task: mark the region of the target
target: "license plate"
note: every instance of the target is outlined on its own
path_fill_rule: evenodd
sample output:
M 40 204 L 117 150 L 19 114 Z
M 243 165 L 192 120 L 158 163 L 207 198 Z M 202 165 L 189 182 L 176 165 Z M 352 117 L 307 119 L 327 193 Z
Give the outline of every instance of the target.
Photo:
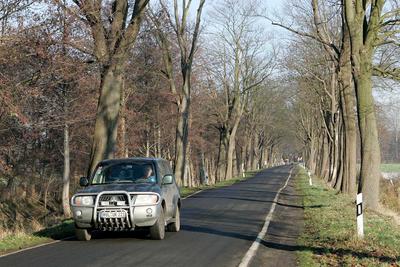
M 126 212 L 124 211 L 104 211 L 100 212 L 100 218 L 105 218 L 103 219 L 112 218 L 125 218 L 126 216 Z

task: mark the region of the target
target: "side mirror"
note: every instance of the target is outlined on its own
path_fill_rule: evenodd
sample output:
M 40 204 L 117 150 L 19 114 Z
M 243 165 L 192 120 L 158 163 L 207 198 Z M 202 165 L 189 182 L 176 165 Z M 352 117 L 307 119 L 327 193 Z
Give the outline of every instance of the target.
M 173 176 L 171 175 L 166 175 L 163 177 L 162 184 L 164 185 L 173 184 Z
M 79 182 L 80 186 L 85 187 L 89 184 L 89 180 L 85 177 L 81 177 Z

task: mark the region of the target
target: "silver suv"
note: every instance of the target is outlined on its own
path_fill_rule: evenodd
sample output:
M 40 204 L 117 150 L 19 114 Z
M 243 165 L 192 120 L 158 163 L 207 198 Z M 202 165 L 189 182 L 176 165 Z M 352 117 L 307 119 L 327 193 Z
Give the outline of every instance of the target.
M 180 211 L 181 201 L 178 187 L 176 183 L 169 162 L 163 159 L 149 158 L 129 158 L 121 159 L 106 160 L 99 163 L 90 178 L 82 177 L 79 184 L 85 188 L 72 196 L 71 201 L 77 239 L 87 241 L 91 239 L 91 230 L 112 231 L 130 231 L 138 227 L 144 227 L 149 228 L 151 238 L 159 240 L 164 239 L 166 229 L 172 232 L 178 232 L 180 228 Z

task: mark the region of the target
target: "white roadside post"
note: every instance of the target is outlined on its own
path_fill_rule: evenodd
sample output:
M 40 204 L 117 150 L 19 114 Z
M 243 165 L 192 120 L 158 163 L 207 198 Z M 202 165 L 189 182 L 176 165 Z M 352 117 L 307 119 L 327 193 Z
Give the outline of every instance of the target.
M 362 193 L 358 193 L 356 199 L 356 207 L 357 225 L 357 229 L 359 239 L 364 237 L 364 229 L 363 212 L 362 197 Z
M 308 170 L 309 181 L 309 185 L 312 186 L 313 184 L 312 183 L 312 179 L 311 172 L 312 171 Z
M 242 177 L 245 178 L 245 172 L 244 167 L 244 163 L 241 164 L 242 173 Z

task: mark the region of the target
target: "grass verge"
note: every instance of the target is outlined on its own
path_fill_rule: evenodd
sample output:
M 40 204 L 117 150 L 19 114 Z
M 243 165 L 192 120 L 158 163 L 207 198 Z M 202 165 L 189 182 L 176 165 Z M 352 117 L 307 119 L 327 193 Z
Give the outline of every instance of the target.
M 216 184 L 212 185 L 207 185 L 196 187 L 181 187 L 180 190 L 181 197 L 184 198 L 201 190 L 212 189 L 219 188 L 232 185 L 238 182 L 243 181 L 250 178 L 254 176 L 258 171 L 252 171 L 248 172 L 245 172 L 245 176 L 243 177 L 236 177 L 229 180 L 218 182 Z
M 400 266 L 400 228 L 394 224 L 390 218 L 367 211 L 364 213 L 365 219 L 365 236 L 363 240 L 356 238 L 355 208 L 354 200 L 345 195 L 338 194 L 333 190 L 329 189 L 319 180 L 314 181 L 314 186 L 309 186 L 307 176 L 303 169 L 299 173 L 299 177 L 297 186 L 304 197 L 303 201 L 305 217 L 305 227 L 304 232 L 299 239 L 299 250 L 298 254 L 300 266 Z
M 11 252 L 30 247 L 51 242 L 55 240 L 59 240 L 64 238 L 69 237 L 74 235 L 74 224 L 72 220 L 67 220 L 62 223 L 58 225 L 30 234 L 22 232 L 8 234 L 8 235 L 0 240 L 0 256 Z M 245 180 L 253 176 L 256 172 L 246 172 L 244 177 L 231 179 L 231 180 L 220 182 L 215 185 L 209 186 L 204 186 L 192 188 L 181 187 L 181 196 L 186 197 L 200 190 L 217 188 L 231 185 L 238 182 Z
M 67 220 L 62 223 L 31 234 L 22 232 L 19 232 L 7 235 L 7 236 L 0 240 L 0 256 L 11 252 L 30 247 L 51 242 L 55 240 L 59 240 L 74 235 L 74 225 L 72 220 Z

